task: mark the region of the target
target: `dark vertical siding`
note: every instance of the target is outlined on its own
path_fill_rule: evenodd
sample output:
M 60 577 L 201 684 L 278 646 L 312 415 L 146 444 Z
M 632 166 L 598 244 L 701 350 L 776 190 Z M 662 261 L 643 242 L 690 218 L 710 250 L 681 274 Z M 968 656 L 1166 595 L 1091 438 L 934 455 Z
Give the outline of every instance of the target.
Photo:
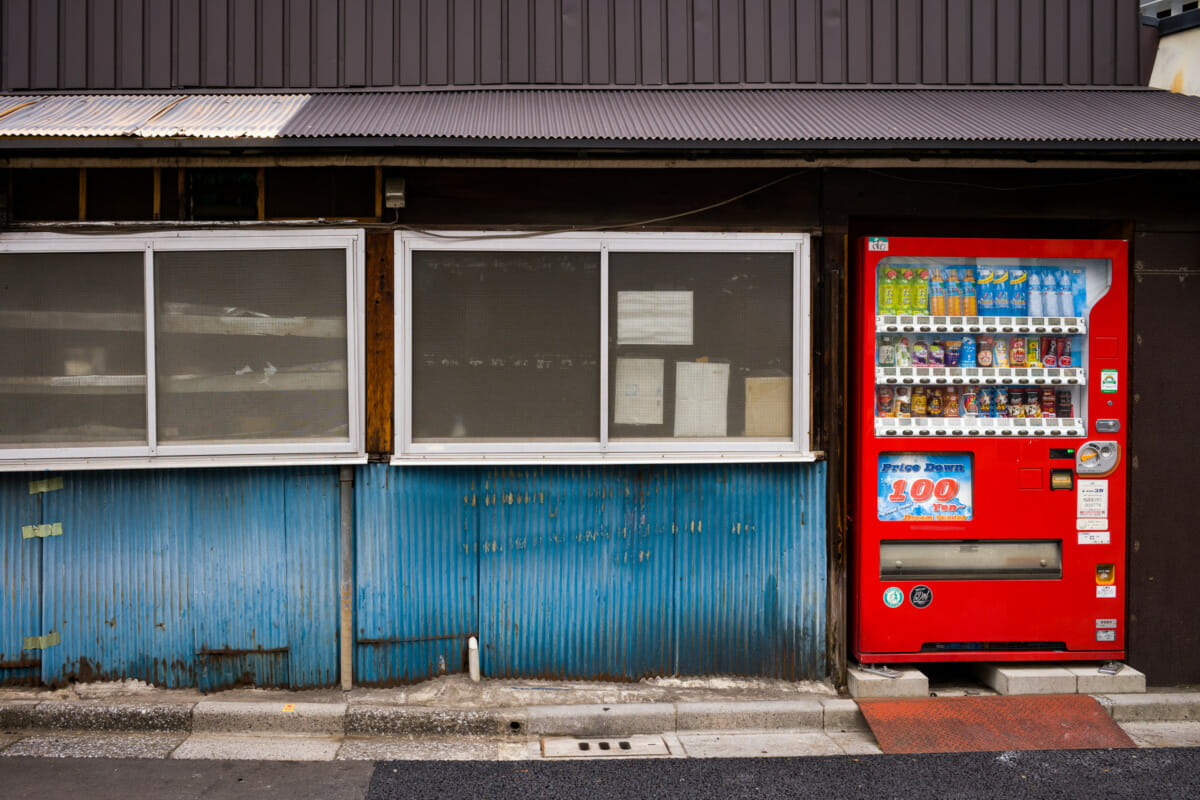
M 457 86 L 520 84 L 604 85 L 771 84 L 914 84 L 1137 85 L 1140 29 L 1137 0 L 43 0 L 7 0 L 3 3 L 0 90 L 286 87 Z

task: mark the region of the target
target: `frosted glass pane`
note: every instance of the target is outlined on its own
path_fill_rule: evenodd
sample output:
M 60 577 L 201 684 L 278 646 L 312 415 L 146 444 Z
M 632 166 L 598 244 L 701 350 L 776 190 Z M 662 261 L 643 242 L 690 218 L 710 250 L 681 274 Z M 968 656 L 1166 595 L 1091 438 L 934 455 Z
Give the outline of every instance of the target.
M 35 447 L 137 445 L 146 443 L 146 409 L 144 281 L 143 253 L 0 253 L 0 438 L 0 448 Z
M 345 441 L 348 437 L 347 327 L 346 314 L 346 252 L 339 249 L 256 250 L 156 253 L 156 346 L 158 394 L 158 435 L 161 443 L 288 441 Z
M 519 440 L 523 439 L 598 440 L 600 421 L 599 355 L 600 260 L 599 253 L 521 252 L 431 252 L 414 252 L 412 270 L 412 301 L 413 439 L 419 441 Z

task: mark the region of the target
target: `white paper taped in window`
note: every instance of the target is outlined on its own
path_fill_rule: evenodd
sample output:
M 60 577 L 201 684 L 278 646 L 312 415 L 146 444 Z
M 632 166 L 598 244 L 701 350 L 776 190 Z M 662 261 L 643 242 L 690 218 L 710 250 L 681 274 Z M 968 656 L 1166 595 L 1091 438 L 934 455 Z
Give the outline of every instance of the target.
M 615 373 L 615 406 L 613 423 L 618 424 L 645 425 L 661 425 L 663 421 L 663 393 L 664 359 L 653 359 L 617 358 Z
M 727 405 L 730 365 L 725 363 L 676 362 L 675 437 L 724 437 L 727 433 Z
M 745 382 L 745 435 L 749 437 L 791 437 L 791 378 L 786 376 L 772 377 L 746 377 Z
M 617 345 L 693 345 L 693 293 L 689 291 L 619 291 L 617 303 Z

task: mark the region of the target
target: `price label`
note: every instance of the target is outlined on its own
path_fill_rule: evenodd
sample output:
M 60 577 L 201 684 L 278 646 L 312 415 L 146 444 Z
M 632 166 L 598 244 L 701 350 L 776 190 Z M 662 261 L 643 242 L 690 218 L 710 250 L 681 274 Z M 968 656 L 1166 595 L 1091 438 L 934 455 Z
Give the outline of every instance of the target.
M 972 463 L 970 454 L 952 453 L 948 454 L 882 454 L 879 461 L 878 474 L 878 519 L 885 521 L 964 521 L 973 518 Z

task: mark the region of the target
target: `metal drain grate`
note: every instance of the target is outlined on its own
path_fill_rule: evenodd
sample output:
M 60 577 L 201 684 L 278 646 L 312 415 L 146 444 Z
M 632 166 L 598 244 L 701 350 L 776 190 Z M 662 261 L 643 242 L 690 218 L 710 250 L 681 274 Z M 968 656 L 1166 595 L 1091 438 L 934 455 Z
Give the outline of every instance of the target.
M 644 735 L 637 735 L 628 737 L 583 739 L 574 737 L 544 738 L 541 741 L 542 756 L 546 758 L 564 758 L 573 757 L 596 758 L 629 757 L 661 757 L 670 755 L 670 750 L 662 736 Z

